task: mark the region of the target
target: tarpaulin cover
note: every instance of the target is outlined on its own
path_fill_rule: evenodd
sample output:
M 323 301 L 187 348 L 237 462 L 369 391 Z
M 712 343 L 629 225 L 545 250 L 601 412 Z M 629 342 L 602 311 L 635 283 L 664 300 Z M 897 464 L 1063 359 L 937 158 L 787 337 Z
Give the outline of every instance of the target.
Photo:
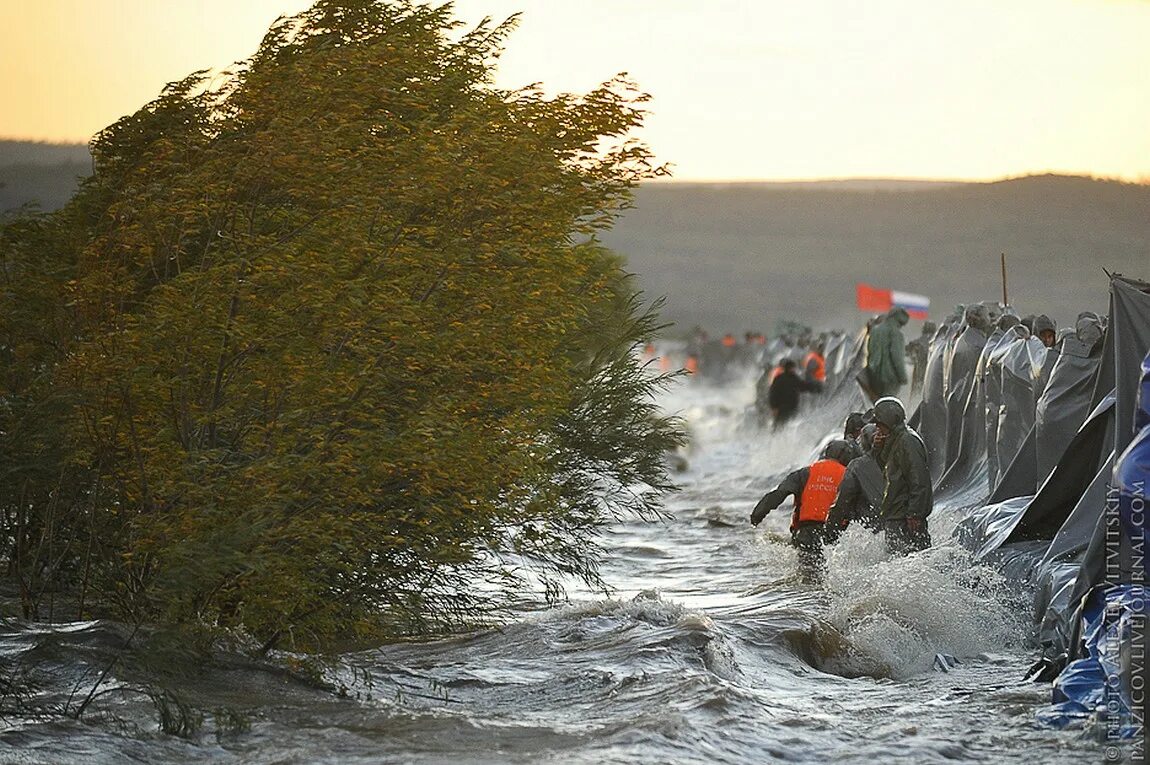
M 1116 728 L 1125 739 L 1140 732 L 1132 697 L 1132 667 L 1138 663 L 1131 661 L 1130 652 L 1138 630 L 1143 633 L 1138 640 L 1145 646 L 1146 593 L 1139 585 L 1121 585 L 1096 590 L 1083 614 L 1086 656 L 1069 663 L 1054 682 L 1053 705 L 1039 712 L 1038 720 L 1060 729 L 1074 722 L 1088 719 L 1100 709 L 1119 715 Z
M 990 451 L 990 442 L 988 433 L 988 461 L 992 462 L 991 468 L 992 490 L 996 488 L 1025 441 L 1034 421 L 1037 398 L 1035 387 L 1039 380 L 1047 355 L 1047 350 L 1040 340 L 1032 337 L 1009 343 L 1001 343 L 996 353 L 999 378 L 999 402 L 997 412 L 987 412 L 992 417 L 997 414 L 993 456 Z
M 959 434 L 957 448 L 953 452 L 948 442 L 948 464 L 942 478 L 938 482 L 937 489 L 941 492 L 966 482 L 974 471 L 986 462 L 988 418 L 987 414 L 988 398 L 988 386 L 991 376 L 991 359 L 1007 333 L 997 327 L 989 336 L 983 339 L 972 378 L 966 382 L 966 397 L 957 426 Z M 948 434 L 953 434 L 956 424 L 955 419 L 948 419 Z M 951 373 L 955 374 L 959 367 L 952 362 Z M 987 483 L 983 496 L 989 495 L 989 483 Z M 956 348 L 956 357 L 963 346 L 961 342 Z M 952 389 L 958 390 L 959 385 L 952 381 Z M 968 328 L 963 338 L 968 336 L 972 328 Z M 973 337 L 975 341 L 983 335 L 979 333 Z
M 1025 586 L 1032 583 L 1047 545 L 1044 541 L 1040 540 L 1003 545 L 987 555 L 982 561 L 995 566 L 1007 580 L 1013 581 Z
M 1130 358 L 1139 343 L 1150 343 L 1150 294 L 1141 290 L 1150 290 L 1150 284 L 1115 278 L 1111 284 L 1111 333 L 1114 339 L 1110 351 L 1115 354 L 1112 364 L 1104 364 L 1100 370 L 1100 376 L 1108 370 L 1115 380 L 1115 415 L 1111 438 L 1117 453 L 1132 441 L 1135 404 L 1142 374 L 1140 364 Z M 1132 556 L 1128 548 L 1129 540 L 1125 535 L 1117 555 L 1107 541 L 1108 525 L 1104 516 L 1094 529 L 1088 548 L 1082 560 L 1082 572 L 1076 585 L 1075 596 L 1079 598 L 1104 579 L 1108 562 L 1118 561 L 1118 578 L 1122 581 L 1130 581 Z M 1126 401 L 1130 415 L 1123 424 L 1124 415 L 1118 408 Z M 1146 359 L 1150 349 L 1143 349 L 1140 359 Z M 1116 464 L 1116 471 L 1121 468 L 1121 457 Z
M 1150 295 L 1141 290 L 1150 289 L 1148 284 L 1118 278 L 1112 281 L 1110 334 L 1113 338 L 1113 364 L 1118 398 L 1116 416 L 1117 427 L 1114 448 L 1117 453 L 1122 453 L 1134 436 L 1134 418 L 1137 384 L 1141 376 L 1141 363 L 1150 351 Z
M 1033 494 L 1037 486 L 1036 435 L 1035 428 L 1031 426 L 1020 448 L 999 481 L 998 485 L 988 500 L 989 503 L 997 503 L 1013 497 Z
M 988 465 L 988 493 L 992 491 L 997 480 L 998 470 L 997 435 L 999 414 L 1002 404 L 1002 360 L 1011 345 L 1021 341 L 1025 328 L 1019 326 L 1007 329 L 986 356 L 982 375 L 984 431 L 985 452 Z
M 959 541 L 974 553 L 975 558 L 983 558 L 1002 545 L 1025 512 L 1033 497 L 1024 496 L 1010 499 L 1000 503 L 990 504 L 974 509 L 956 526 L 955 533 Z
M 1071 598 L 1081 565 L 1073 561 L 1050 561 L 1040 565 L 1035 573 L 1036 587 L 1034 600 L 1038 640 L 1045 656 L 1052 658 L 1068 654 L 1073 630 L 1071 622 L 1076 611 L 1077 604 Z
M 947 433 L 945 386 L 944 382 L 945 362 L 948 347 L 956 337 L 960 325 L 944 324 L 938 331 L 930 347 L 925 374 L 923 394 L 918 422 L 915 426 L 926 444 L 933 482 L 941 477 L 945 464 Z
M 1078 555 L 1086 550 L 1106 503 L 1107 488 L 1114 465 L 1114 455 L 1112 451 L 1108 458 L 1080 498 L 1069 516 L 1059 529 L 1044 555 L 1044 560 L 1054 560 Z
M 1099 470 L 1110 453 L 1107 437 L 1110 433 L 1114 399 L 1108 397 L 1087 419 L 1078 432 L 1068 439 L 1064 454 L 1027 508 L 1025 513 L 1006 541 L 1013 542 L 1035 539 L 1052 539 L 1069 517 L 1081 498 L 1098 474 Z
M 964 418 L 971 390 L 975 386 L 977 368 L 988 336 L 973 326 L 967 326 L 955 343 L 946 366 L 946 404 L 947 418 L 946 463 L 943 474 L 949 471 L 962 454 L 962 438 Z
M 1101 361 L 1101 347 L 1091 348 L 1072 334 L 1062 341 L 1059 356 L 1051 372 L 1051 377 L 1037 404 L 1036 413 L 1036 455 L 1039 481 L 1044 480 L 1051 472 L 1090 410 L 1094 383 L 1093 377 Z

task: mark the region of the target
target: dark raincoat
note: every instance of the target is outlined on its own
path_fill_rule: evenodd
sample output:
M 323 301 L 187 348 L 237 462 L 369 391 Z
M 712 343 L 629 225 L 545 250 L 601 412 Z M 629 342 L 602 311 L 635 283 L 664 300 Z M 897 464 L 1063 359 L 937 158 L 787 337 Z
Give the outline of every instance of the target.
M 901 388 L 908 380 L 906 367 L 905 350 L 906 342 L 900 329 L 909 321 L 909 316 L 905 309 L 897 307 L 890 310 L 884 320 L 870 331 L 867 346 L 866 377 L 871 391 L 878 397 L 897 394 Z

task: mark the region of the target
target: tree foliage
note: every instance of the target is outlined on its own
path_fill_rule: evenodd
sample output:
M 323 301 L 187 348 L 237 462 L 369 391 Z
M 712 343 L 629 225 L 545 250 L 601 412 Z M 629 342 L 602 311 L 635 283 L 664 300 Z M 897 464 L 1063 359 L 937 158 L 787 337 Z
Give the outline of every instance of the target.
M 400 0 L 320 0 L 309 11 L 276 22 L 253 57 L 219 82 L 195 73 L 93 139 L 94 172 L 68 207 L 50 216 L 14 222 L 2 231 L 3 460 L 4 555 L 33 612 L 45 591 L 62 589 L 120 615 L 175 624 L 242 626 L 263 639 L 316 647 L 337 636 L 409 633 L 467 623 L 499 606 L 502 595 L 527 580 L 555 595 L 564 576 L 597 583 L 598 532 L 620 513 L 658 514 L 658 493 L 669 488 L 660 457 L 681 438 L 674 423 L 660 417 L 649 400 L 655 380 L 638 368 L 630 349 L 656 328 L 617 261 L 594 237 L 626 206 L 634 182 L 655 172 L 645 147 L 628 136 L 642 121 L 645 96 L 620 77 L 585 95 L 546 96 L 535 86 L 508 92 L 491 85 L 492 66 L 515 20 L 464 30 L 441 8 Z

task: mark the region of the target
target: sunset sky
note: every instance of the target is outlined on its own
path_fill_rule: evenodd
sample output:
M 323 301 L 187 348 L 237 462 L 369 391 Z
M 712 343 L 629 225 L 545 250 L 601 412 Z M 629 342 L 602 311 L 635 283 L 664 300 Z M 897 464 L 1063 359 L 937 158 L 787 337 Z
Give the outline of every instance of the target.
M 653 98 L 645 139 L 681 180 L 727 180 L 871 177 L 978 179 L 1051 171 L 1150 181 L 1150 2 L 1143 0 L 641 0 L 459 0 L 457 15 L 467 22 L 524 12 L 499 69 L 498 85 L 512 87 L 540 81 L 548 91 L 585 91 L 619 71 L 627 71 Z M 84 142 L 96 131 L 156 96 L 164 84 L 201 68 L 222 68 L 253 53 L 264 31 L 278 15 L 302 11 L 307 0 L 0 0 L 0 137 Z

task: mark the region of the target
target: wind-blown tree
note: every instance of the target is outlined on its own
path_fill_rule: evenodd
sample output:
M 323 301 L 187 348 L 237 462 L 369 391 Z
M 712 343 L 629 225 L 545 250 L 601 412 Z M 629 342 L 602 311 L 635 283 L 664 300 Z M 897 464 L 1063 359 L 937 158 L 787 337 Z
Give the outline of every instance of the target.
M 403 634 L 467 624 L 492 612 L 520 583 L 540 583 L 554 597 L 566 576 L 599 585 L 597 536 L 607 522 L 623 513 L 656 516 L 666 479 L 661 456 L 682 438 L 675 423 L 660 416 L 649 398 L 658 381 L 639 368 L 630 351 L 657 328 L 616 259 L 594 237 L 628 204 L 630 187 L 654 172 L 647 149 L 628 136 L 642 121 L 645 96 L 620 77 L 585 95 L 548 97 L 535 87 L 508 92 L 491 85 L 492 66 L 515 20 L 463 31 L 445 7 L 403 1 L 320 0 L 308 12 L 276 22 L 253 57 L 214 86 L 201 73 L 168 87 L 160 98 L 105 130 L 92 143 L 95 171 L 70 206 L 54 217 L 55 269 L 41 293 L 66 325 L 38 344 L 42 381 L 29 400 L 56 403 L 48 438 L 63 472 L 26 473 L 24 499 L 11 478 L 0 483 L 9 513 L 41 519 L 55 496 L 49 484 L 69 483 L 70 517 L 45 535 L 68 526 L 70 559 L 52 569 L 98 585 L 101 601 L 123 615 L 173 624 L 242 626 L 264 640 L 314 648 L 337 636 Z M 18 281 L 43 273 L 27 237 L 12 229 L 8 272 Z M 27 323 L 0 326 L 8 347 L 30 331 Z

